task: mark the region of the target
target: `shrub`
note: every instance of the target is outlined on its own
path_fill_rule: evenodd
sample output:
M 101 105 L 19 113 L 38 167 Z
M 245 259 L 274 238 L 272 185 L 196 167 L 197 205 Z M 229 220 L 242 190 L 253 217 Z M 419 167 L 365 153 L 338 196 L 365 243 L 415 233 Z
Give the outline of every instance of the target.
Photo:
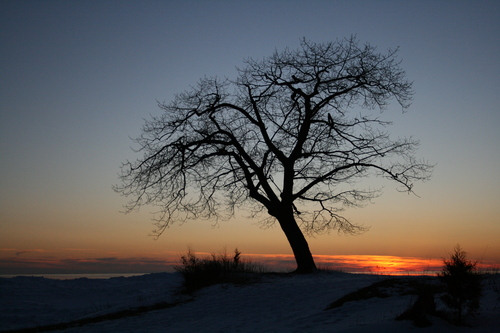
M 223 283 L 234 283 L 239 284 L 252 282 L 256 277 L 256 273 L 261 273 L 265 271 L 264 267 L 241 258 L 241 252 L 235 249 L 234 254 L 231 258 L 225 250 L 217 255 L 212 253 L 210 257 L 202 258 L 198 258 L 190 249 L 186 255 L 181 256 L 181 265 L 175 266 L 175 270 L 181 273 L 184 279 L 184 287 L 186 292 L 192 292 L 211 285 Z
M 460 324 L 464 323 L 465 316 L 472 316 L 476 314 L 480 306 L 480 298 L 482 289 L 481 282 L 481 277 L 476 268 L 477 262 L 468 261 L 466 258 L 467 253 L 461 249 L 458 244 L 454 250 L 454 254 L 452 254 L 450 260 L 443 260 L 444 264 L 443 271 L 438 274 L 439 279 L 446 285 L 446 292 L 441 298 L 445 305 L 456 314 L 455 323 Z

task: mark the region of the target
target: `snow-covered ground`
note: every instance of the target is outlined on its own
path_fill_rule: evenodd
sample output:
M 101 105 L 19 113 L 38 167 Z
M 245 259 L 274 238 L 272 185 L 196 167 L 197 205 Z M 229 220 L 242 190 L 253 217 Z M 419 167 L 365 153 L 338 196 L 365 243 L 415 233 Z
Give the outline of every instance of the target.
M 0 278 L 0 331 L 23 329 L 95 317 L 159 303 L 176 305 L 170 307 L 128 315 L 115 319 L 83 324 L 78 327 L 69 327 L 57 332 L 398 332 L 410 330 L 418 332 L 500 332 L 500 275 L 492 275 L 485 280 L 480 314 L 472 321 L 473 327 L 456 327 L 437 317 L 429 317 L 434 325 L 424 328 L 417 328 L 409 321 L 394 321 L 395 317 L 407 310 L 417 297 L 394 291 L 386 298 L 373 298 L 348 302 L 340 307 L 324 311 L 327 306 L 344 295 L 389 277 L 378 275 L 364 275 L 330 272 L 324 272 L 312 275 L 267 275 L 258 283 L 247 285 L 216 285 L 199 291 L 191 296 L 178 292 L 183 279 L 176 273 L 161 273 L 125 278 L 58 280 L 34 277 Z M 430 279 L 425 277 L 407 277 L 411 279 Z

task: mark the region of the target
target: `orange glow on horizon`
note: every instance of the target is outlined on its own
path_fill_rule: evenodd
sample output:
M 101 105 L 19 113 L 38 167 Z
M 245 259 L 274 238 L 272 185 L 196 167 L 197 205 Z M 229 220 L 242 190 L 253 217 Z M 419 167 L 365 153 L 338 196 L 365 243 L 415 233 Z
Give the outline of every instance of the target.
M 53 274 L 76 273 L 84 274 L 89 273 L 138 273 L 173 272 L 175 266 L 180 264 L 180 257 L 186 253 L 173 252 L 153 253 L 143 253 L 136 256 L 121 256 L 116 253 L 105 253 L 100 256 L 76 257 L 56 257 L 52 255 L 47 255 L 47 251 L 30 250 L 26 251 L 20 251 L 13 249 L 9 249 L 12 255 L 0 259 L 0 274 Z M 318 268 L 351 273 L 360 273 L 390 275 L 434 275 L 443 268 L 443 259 L 376 255 L 313 255 Z M 292 254 L 242 254 L 243 259 L 266 266 L 271 271 L 286 272 L 293 271 L 297 265 Z M 488 262 L 484 261 L 479 264 L 478 268 L 483 271 L 497 271 L 500 266 L 498 262 Z M 204 258 L 211 257 L 212 253 L 202 252 L 194 252 L 198 258 Z M 228 251 L 227 255 L 230 259 L 234 253 Z
M 433 275 L 442 270 L 444 260 L 433 258 L 403 257 L 395 256 L 373 255 L 313 255 L 317 266 L 321 269 L 328 269 L 351 273 L 368 273 L 388 275 L 409 275 L 413 274 L 426 275 Z M 293 255 L 285 254 L 249 254 L 244 256 L 253 261 L 262 263 L 274 268 L 280 268 L 286 270 L 293 270 L 295 266 L 295 260 Z M 478 264 L 478 269 L 485 271 L 491 271 L 498 270 L 499 263 L 486 261 Z
M 442 260 L 438 259 L 407 257 L 372 255 L 314 255 L 315 262 L 319 268 L 337 270 L 345 272 L 358 273 L 398 274 L 406 274 L 415 272 L 422 273 L 428 272 L 432 274 L 437 271 L 441 270 Z M 272 267 L 293 268 L 295 264 L 294 255 L 280 254 L 249 254 L 245 256 L 257 262 L 261 262 Z

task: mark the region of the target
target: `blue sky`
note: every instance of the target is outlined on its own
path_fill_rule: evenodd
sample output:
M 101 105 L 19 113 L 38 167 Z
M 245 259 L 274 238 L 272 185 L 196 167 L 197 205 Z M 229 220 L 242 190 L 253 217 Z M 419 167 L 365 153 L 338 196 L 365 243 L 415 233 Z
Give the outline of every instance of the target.
M 381 51 L 400 46 L 399 56 L 416 92 L 412 106 L 404 116 L 396 104 L 381 115 L 395 123 L 389 130 L 394 136 L 414 136 L 422 141 L 418 155 L 436 165 L 432 181 L 415 186 L 418 197 L 397 193 L 392 184 L 369 180 L 385 187 L 383 196 L 367 207 L 346 212 L 347 217 L 372 227 L 366 234 L 354 237 L 326 235 L 310 239 L 313 254 L 361 254 L 434 257 L 446 256 L 457 242 L 474 257 L 500 261 L 500 209 L 499 144 L 500 67 L 497 62 L 500 51 L 500 3 L 494 1 L 312 1 L 0 1 L 0 259 L 25 258 L 153 257 L 182 252 L 189 246 L 202 251 L 216 251 L 223 246 L 238 247 L 245 253 L 291 253 L 280 229 L 264 230 L 242 217 L 221 224 L 219 228 L 196 222 L 172 228 L 156 242 L 147 236 L 152 228 L 149 208 L 126 215 L 119 212 L 126 200 L 112 191 L 111 186 L 117 183 L 120 162 L 137 157 L 130 148 L 133 144 L 129 137 L 138 137 L 144 119 L 158 114 L 157 101 L 168 101 L 204 76 L 234 77 L 236 68 L 246 57 L 261 58 L 286 47 L 297 48 L 302 37 L 318 42 L 332 41 L 356 34 L 359 40 L 377 46 Z

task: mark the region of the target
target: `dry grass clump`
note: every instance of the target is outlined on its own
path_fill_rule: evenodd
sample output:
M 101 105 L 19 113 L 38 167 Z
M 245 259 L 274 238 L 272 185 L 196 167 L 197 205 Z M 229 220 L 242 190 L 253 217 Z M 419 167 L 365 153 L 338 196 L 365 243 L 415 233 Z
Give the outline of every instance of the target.
M 190 293 L 208 286 L 225 283 L 244 284 L 254 282 L 258 279 L 258 275 L 266 271 L 265 267 L 263 266 L 241 258 L 241 252 L 235 249 L 233 256 L 229 256 L 225 250 L 218 254 L 212 253 L 210 257 L 201 258 L 197 257 L 195 253 L 189 250 L 186 255 L 181 256 L 181 264 L 175 267 L 175 270 L 181 273 L 184 279 L 184 291 Z

